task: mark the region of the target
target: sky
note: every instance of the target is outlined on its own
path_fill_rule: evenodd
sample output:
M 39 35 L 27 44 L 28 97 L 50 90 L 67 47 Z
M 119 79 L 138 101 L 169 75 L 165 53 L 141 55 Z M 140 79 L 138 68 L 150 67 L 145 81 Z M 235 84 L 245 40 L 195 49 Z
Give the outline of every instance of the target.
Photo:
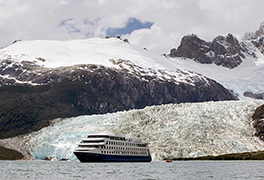
M 264 20 L 264 15 L 263 11 L 264 5 L 264 0 L 132 0 L 36 0 L 0 0 L 0 47 L 9 46 L 14 40 L 32 40 L 37 39 L 58 40 L 82 39 L 95 37 L 116 36 L 120 36 L 124 39 L 128 39 L 130 43 L 142 47 L 161 53 L 168 53 L 172 47 L 178 47 L 183 36 L 189 34 L 195 34 L 206 41 L 210 41 L 216 36 L 231 33 L 240 39 L 245 32 L 254 32 Z

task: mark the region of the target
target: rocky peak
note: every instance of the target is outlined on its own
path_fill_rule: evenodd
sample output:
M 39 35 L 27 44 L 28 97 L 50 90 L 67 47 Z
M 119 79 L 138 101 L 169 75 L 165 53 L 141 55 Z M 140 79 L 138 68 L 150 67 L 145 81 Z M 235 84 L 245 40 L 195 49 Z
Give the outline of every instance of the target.
M 254 32 L 246 32 L 242 38 L 242 40 L 247 41 L 251 41 L 251 43 L 253 43 L 259 50 L 263 55 L 264 53 L 264 21 L 263 21 L 260 26 L 258 30 Z
M 216 65 L 220 65 L 224 67 L 230 68 L 234 68 L 241 64 L 242 60 L 241 58 L 245 58 L 245 54 L 246 50 L 232 34 L 229 34 L 225 36 L 219 36 L 215 38 L 212 42 L 207 42 L 201 39 L 196 35 L 189 35 L 182 38 L 180 46 L 176 49 L 172 49 L 169 55 L 171 57 L 180 57 L 194 59 L 194 61 L 204 64 L 210 64 L 215 63 Z
M 251 41 L 259 50 L 264 56 L 264 35 L 263 35 L 258 38 L 259 39 L 253 40 Z
M 252 40 L 254 37 L 254 32 L 246 32 L 241 39 L 244 40 Z
M 236 67 L 243 62 L 241 58 L 245 58 L 245 55 L 242 53 L 246 51 L 245 50 L 244 47 L 240 45 L 239 41 L 231 34 L 226 35 L 228 36 L 219 36 L 215 38 L 214 39 L 212 43 L 211 50 L 213 51 L 214 55 L 213 60 L 217 65 L 221 65 L 225 67 L 232 68 Z
M 264 35 L 264 21 L 263 21 L 260 26 L 259 28 L 260 29 L 256 31 L 253 37 L 255 39 L 259 38 L 260 36 Z
M 263 55 L 264 53 L 264 21 L 263 21 L 260 26 L 259 30 L 257 30 L 254 34 L 253 39 L 252 37 L 251 41 L 259 50 Z
M 193 35 L 188 35 L 183 37 L 181 41 L 181 43 L 178 49 L 173 48 L 170 53 L 169 56 L 172 57 L 180 57 L 193 59 L 198 62 L 203 63 L 209 64 L 212 63 L 210 58 L 206 55 L 210 50 L 211 43 L 209 43 L 201 39 L 196 35 L 192 34 Z

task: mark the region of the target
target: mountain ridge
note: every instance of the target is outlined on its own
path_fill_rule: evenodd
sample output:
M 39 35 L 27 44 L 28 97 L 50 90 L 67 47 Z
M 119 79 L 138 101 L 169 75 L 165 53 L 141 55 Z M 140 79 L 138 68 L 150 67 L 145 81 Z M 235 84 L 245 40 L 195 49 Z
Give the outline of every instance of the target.
M 214 38 L 212 42 L 207 42 L 201 39 L 196 35 L 188 35 L 183 37 L 180 45 L 177 49 L 173 48 L 170 52 L 169 57 L 179 57 L 193 59 L 193 60 L 202 64 L 211 64 L 213 63 L 217 65 L 232 69 L 238 66 L 242 63 L 242 59 L 245 59 L 247 55 L 256 59 L 256 55 L 254 52 L 250 52 L 247 47 L 247 43 L 240 42 L 231 34 L 224 36 L 218 36 Z

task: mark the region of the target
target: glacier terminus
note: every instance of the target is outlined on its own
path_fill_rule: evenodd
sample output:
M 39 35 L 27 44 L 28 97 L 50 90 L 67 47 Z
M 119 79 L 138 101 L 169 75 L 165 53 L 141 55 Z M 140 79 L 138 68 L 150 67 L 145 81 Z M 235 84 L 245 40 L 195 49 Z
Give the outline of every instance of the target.
M 41 130 L 19 138 L 20 144 L 24 144 L 24 148 L 28 149 L 35 159 L 43 159 L 46 157 L 55 157 L 59 159 L 64 159 L 77 160 L 73 152 L 78 142 L 84 137 L 91 133 L 104 132 L 110 131 L 116 134 L 131 134 L 135 137 L 140 138 L 149 143 L 151 155 L 154 161 L 161 160 L 165 158 L 196 157 L 210 155 L 217 155 L 231 153 L 238 153 L 252 151 L 264 150 L 264 142 L 254 136 L 255 129 L 252 126 L 251 115 L 254 111 L 261 103 L 256 101 L 224 101 L 220 102 L 189 103 L 173 104 L 147 107 L 143 109 L 138 109 L 101 115 L 89 115 L 67 118 Z

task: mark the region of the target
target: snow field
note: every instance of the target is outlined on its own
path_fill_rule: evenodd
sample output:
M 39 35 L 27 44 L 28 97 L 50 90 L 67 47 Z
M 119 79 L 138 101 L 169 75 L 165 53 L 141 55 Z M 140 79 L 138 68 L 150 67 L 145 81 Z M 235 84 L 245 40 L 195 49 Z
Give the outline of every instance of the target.
M 136 46 L 124 42 L 116 38 L 105 39 L 99 38 L 90 38 L 90 39 L 62 41 L 48 40 L 19 41 L 7 47 L 0 50 L 0 59 L 9 59 L 16 62 L 29 61 L 34 62 L 39 65 L 50 68 L 55 68 L 63 66 L 72 66 L 78 64 L 95 64 L 118 68 L 118 66 L 113 64 L 111 60 L 128 60 L 132 64 L 143 68 L 146 73 L 151 69 L 157 72 L 164 71 L 169 80 L 173 75 L 178 82 L 186 82 L 193 74 L 190 72 L 182 77 L 179 76 L 178 70 L 185 71 L 190 71 L 198 73 L 215 80 L 220 83 L 226 88 L 235 92 L 241 100 L 246 100 L 250 99 L 243 96 L 244 91 L 249 91 L 255 93 L 262 93 L 264 88 L 264 83 L 263 79 L 264 75 L 264 57 L 256 47 L 250 42 L 243 42 L 248 48 L 252 52 L 256 54 L 257 58 L 247 57 L 243 60 L 242 64 L 233 69 L 224 68 L 224 67 L 213 64 L 199 64 L 190 59 L 174 58 L 167 58 L 153 51 L 148 51 Z M 163 73 L 158 75 L 161 79 L 165 77 Z

